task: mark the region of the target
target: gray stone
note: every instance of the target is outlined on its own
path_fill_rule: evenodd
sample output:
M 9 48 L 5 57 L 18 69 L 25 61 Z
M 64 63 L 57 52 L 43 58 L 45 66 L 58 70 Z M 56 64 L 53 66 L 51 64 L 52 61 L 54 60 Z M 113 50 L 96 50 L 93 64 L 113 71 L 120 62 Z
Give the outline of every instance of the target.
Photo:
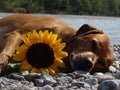
M 114 73 L 118 70 L 113 66 L 110 66 L 109 68 L 109 72 Z
M 21 81 L 15 80 L 10 79 L 8 82 L 4 83 L 5 88 L 6 87 L 10 87 L 13 88 L 17 86 L 21 86 L 23 85 L 19 82 Z
M 113 66 L 118 69 L 120 69 L 120 61 L 118 60 L 116 61 L 114 61 Z M 120 57 L 119 58 L 120 60 Z
M 20 81 L 22 85 L 31 86 L 31 87 L 35 85 L 33 84 L 35 83 L 31 82 L 24 80 L 25 81 Z
M 9 79 L 5 77 L 0 77 L 0 83 L 1 81 L 1 80 L 6 82 L 10 80 Z
M 24 76 L 27 81 L 33 81 L 35 79 L 39 79 L 40 78 L 40 74 L 34 73 L 29 73 L 29 74 Z
M 98 80 L 95 78 L 91 78 L 89 79 L 85 79 L 85 82 L 91 85 L 95 85 L 98 84 Z
M 42 79 L 34 79 L 34 82 L 35 86 L 40 87 L 42 87 L 44 84 L 44 80 Z
M 57 73 L 55 77 L 60 77 L 67 76 L 67 74 L 65 73 Z
M 98 83 L 99 83 L 105 80 L 111 80 L 115 79 L 113 76 L 104 74 L 96 74 L 95 77 L 96 78 L 98 79 Z
M 54 90 L 68 90 L 63 86 L 58 86 L 54 88 L 56 89 Z
M 13 90 L 35 90 L 37 88 L 35 87 L 30 88 L 30 87 L 24 85 L 20 87 L 21 86 L 18 86 L 11 89 Z
M 90 73 L 83 71 L 77 70 L 72 73 L 74 74 L 76 79 L 79 78 L 80 78 L 84 75 L 88 75 Z
M 9 87 L 3 87 L 5 88 L 0 87 L 0 90 L 11 90 L 11 88 Z
M 49 85 L 45 85 L 45 86 L 40 89 L 42 90 L 55 90 Z
M 7 82 L 10 80 L 4 77 L 0 77 L 0 88 L 4 88 L 6 83 Z
M 120 90 L 119 84 L 120 86 L 119 82 L 118 82 L 115 80 L 106 80 L 101 83 L 99 84 L 101 85 L 99 85 L 97 90 Z
M 74 80 L 69 76 L 65 76 L 67 77 L 62 76 L 64 77 L 60 77 L 56 78 L 57 83 L 58 82 L 61 82 L 63 84 L 61 85 L 66 85 L 72 82 Z
M 73 79 L 77 78 L 76 77 L 73 73 L 68 73 L 67 76 L 69 76 Z
M 34 83 L 32 82 L 24 81 L 20 81 L 22 85 L 27 86 L 30 88 L 34 87 Z
M 40 80 L 41 78 L 43 80 L 45 85 L 50 84 L 56 83 L 56 79 L 55 81 L 54 78 L 50 75 L 44 72 L 42 72 L 40 76 Z
M 16 73 L 10 73 L 12 74 L 8 75 L 8 78 L 17 80 L 21 81 L 19 80 L 24 80 L 26 79 L 22 76 Z
M 113 74 L 113 75 L 116 79 L 120 79 L 120 71 Z
M 82 82 L 72 82 L 71 85 L 71 87 L 77 86 L 79 88 L 90 88 L 90 85 L 88 83 Z
M 73 86 L 73 87 L 68 88 L 68 90 L 78 90 L 78 87 L 77 86 Z
M 61 82 L 57 82 L 53 84 L 53 87 L 62 86 L 62 83 Z
M 29 71 L 23 70 L 21 72 L 20 70 L 20 75 L 23 75 L 24 76 L 29 74 Z

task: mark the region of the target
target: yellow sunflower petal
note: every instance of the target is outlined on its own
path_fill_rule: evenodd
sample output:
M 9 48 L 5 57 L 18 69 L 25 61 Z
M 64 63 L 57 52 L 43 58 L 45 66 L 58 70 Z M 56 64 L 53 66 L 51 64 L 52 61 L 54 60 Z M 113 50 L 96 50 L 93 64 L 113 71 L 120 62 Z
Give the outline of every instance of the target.
M 16 50 L 16 54 L 13 55 L 13 60 L 16 61 L 23 61 L 25 58 L 26 53 L 28 49 L 29 48 L 25 45 L 23 45 L 21 46 L 16 48 L 17 52 Z
M 31 35 L 30 34 L 28 38 L 29 40 L 30 44 L 38 43 L 39 41 L 39 36 L 35 30 L 34 29 Z
M 37 34 L 36 30 L 33 30 L 33 35 L 34 37 L 38 37 L 38 32 Z
M 31 44 L 27 36 L 28 35 L 22 35 L 22 39 L 24 43 L 28 46 L 32 45 Z
M 51 44 L 54 44 L 58 36 L 57 34 L 53 34 L 51 35 L 49 40 L 51 41 Z
M 55 64 L 53 64 L 48 68 L 52 68 L 57 74 L 59 71 L 57 64 L 53 63 Z
M 33 66 L 30 72 L 33 73 L 38 73 L 38 69 L 34 67 Z
M 30 71 L 32 68 L 32 66 L 26 61 L 28 60 L 26 60 L 22 62 L 20 66 L 20 70 L 26 70 Z
M 44 30 L 43 37 L 43 41 L 47 41 L 48 39 L 49 33 L 47 29 L 45 32 Z
M 49 74 L 53 76 L 56 75 L 55 69 L 54 71 L 52 68 L 49 68 Z
M 59 59 L 57 58 L 62 59 L 68 56 L 68 53 L 64 51 L 56 51 L 55 54 L 55 58 L 57 59 Z
M 47 44 L 51 47 L 52 43 L 52 39 L 49 37 L 51 37 L 53 33 L 51 32 L 50 32 L 43 41 L 43 42 Z M 44 34 L 44 36 L 45 36 L 45 35 Z
M 39 42 L 42 43 L 43 42 L 42 38 L 43 40 L 43 32 L 40 30 L 38 34 L 39 34 Z
M 32 36 L 32 32 L 27 32 L 29 33 L 25 36 L 28 38 L 30 38 Z
M 55 51 L 58 50 L 56 51 L 60 50 L 60 51 L 64 48 L 66 44 L 64 43 L 60 43 L 62 44 L 53 44 L 53 46 L 52 46 L 54 51 Z
M 38 71 L 38 73 L 40 73 L 44 71 L 45 72 L 49 74 L 49 72 L 48 68 L 40 68 Z
M 65 67 L 65 66 L 64 62 L 60 59 L 56 59 L 54 62 L 54 64 L 55 64 L 60 67 Z

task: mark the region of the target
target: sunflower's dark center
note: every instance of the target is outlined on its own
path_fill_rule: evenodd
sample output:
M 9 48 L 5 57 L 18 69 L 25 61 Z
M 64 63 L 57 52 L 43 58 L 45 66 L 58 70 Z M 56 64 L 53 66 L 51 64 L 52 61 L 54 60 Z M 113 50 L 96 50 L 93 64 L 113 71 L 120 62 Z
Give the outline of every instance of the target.
M 54 60 L 54 53 L 51 47 L 48 45 L 44 43 L 35 43 L 37 44 L 32 44 L 34 45 L 30 46 L 26 54 L 26 56 L 28 63 L 32 65 L 33 67 L 40 68 L 46 68 L 53 64 Z

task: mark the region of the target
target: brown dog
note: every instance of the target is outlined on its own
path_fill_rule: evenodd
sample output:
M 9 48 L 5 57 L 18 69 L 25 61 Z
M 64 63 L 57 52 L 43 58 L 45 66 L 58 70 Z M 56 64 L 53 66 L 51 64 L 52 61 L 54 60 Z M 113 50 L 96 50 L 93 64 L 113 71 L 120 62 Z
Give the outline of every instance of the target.
M 43 31 L 47 29 L 47 30 L 52 31 L 58 33 L 59 37 L 62 38 L 63 42 L 66 42 L 67 46 L 63 49 L 68 52 L 69 56 L 63 59 L 66 65 L 66 70 L 70 71 L 75 70 L 83 70 L 92 72 L 101 71 L 103 71 L 102 72 L 107 70 L 109 66 L 113 64 L 114 58 L 112 47 L 111 47 L 109 38 L 100 30 L 97 29 L 91 26 L 86 24 L 84 25 L 77 31 L 77 29 L 67 24 L 61 20 L 57 18 L 53 17 L 45 16 L 35 16 L 28 14 L 15 14 L 17 15 L 13 15 L 0 19 L 0 35 L 1 33 L 0 40 L 0 47 L 1 51 L 0 58 L 0 67 L 1 69 L 8 64 L 9 61 L 15 51 L 15 47 L 21 44 L 22 40 L 21 38 L 21 34 L 24 34 L 35 29 L 38 30 L 43 30 Z

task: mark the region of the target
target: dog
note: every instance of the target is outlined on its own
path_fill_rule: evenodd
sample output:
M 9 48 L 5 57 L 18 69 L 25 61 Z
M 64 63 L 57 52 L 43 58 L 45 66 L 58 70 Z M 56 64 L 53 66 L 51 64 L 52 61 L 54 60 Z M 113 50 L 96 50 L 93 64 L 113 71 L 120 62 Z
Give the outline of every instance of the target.
M 0 51 L 1 49 L 0 58 L 0 69 L 2 70 L 10 61 L 12 57 L 15 52 L 15 48 L 22 43 L 21 35 L 24 34 L 25 34 L 35 29 L 36 31 L 43 30 L 41 31 L 48 30 L 57 33 L 59 38 L 62 38 L 62 42 L 65 42 L 66 44 L 66 48 L 65 46 L 64 51 L 68 52 L 68 57 L 64 58 L 63 60 L 66 66 L 66 71 L 82 70 L 87 71 L 92 73 L 97 72 L 103 72 L 107 70 L 108 70 L 109 66 L 110 66 L 113 64 L 114 60 L 114 56 L 112 46 L 111 46 L 109 37 L 102 31 L 88 24 L 85 24 L 78 29 L 74 27 L 55 17 L 49 16 L 37 16 L 29 14 L 14 14 L 0 19 Z

